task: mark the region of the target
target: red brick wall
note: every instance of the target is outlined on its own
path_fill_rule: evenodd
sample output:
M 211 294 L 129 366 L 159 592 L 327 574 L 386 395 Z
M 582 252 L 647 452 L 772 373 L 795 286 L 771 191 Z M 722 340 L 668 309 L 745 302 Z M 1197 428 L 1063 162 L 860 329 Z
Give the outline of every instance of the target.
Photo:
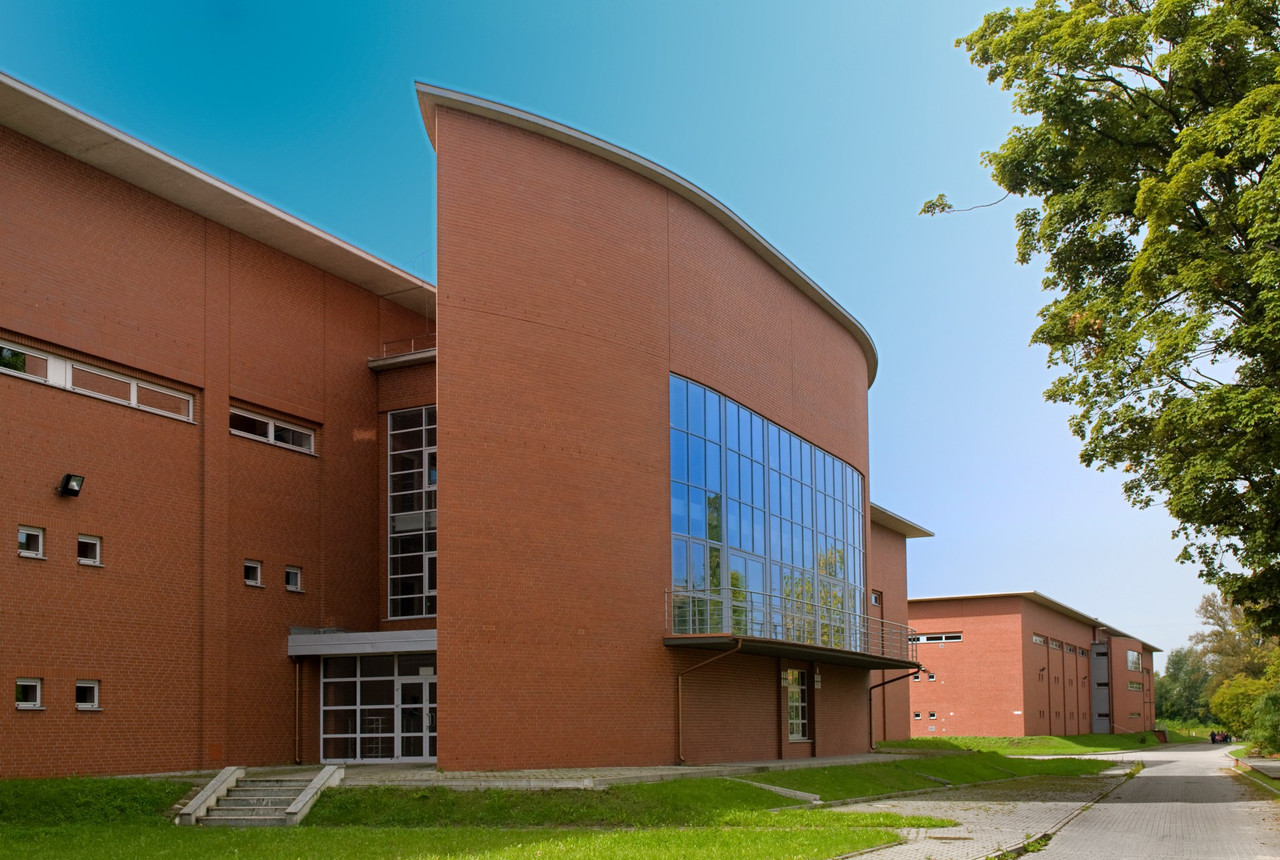
M 908 621 L 907 592 L 907 538 L 878 523 L 871 523 L 868 539 L 867 594 L 866 612 L 871 616 L 906 625 Z M 875 740 L 905 739 L 911 736 L 910 680 L 892 682 L 906 671 L 900 670 L 870 672 L 869 683 L 876 684 L 887 680 L 891 682 L 872 692 L 872 715 L 875 725 Z M 872 606 L 870 594 L 874 590 L 881 592 L 883 603 L 879 606 Z
M 42 562 L 0 552 L 0 577 L 14 588 L 0 605 L 0 678 L 43 677 L 46 709 L 30 713 L 0 706 L 0 776 L 172 770 L 292 761 L 294 742 L 294 669 L 285 652 L 290 625 L 375 629 L 381 614 L 379 451 L 378 380 L 366 365 L 387 339 L 430 331 L 428 320 L 0 127 L 0 337 L 185 390 L 197 397 L 194 425 L 0 374 L 0 407 L 22 421 L 0 422 L 0 483 L 9 501 L 1 525 L 11 536 L 19 523 L 45 527 L 50 557 Z M 231 401 L 317 430 L 316 457 L 229 435 L 226 410 Z M 73 558 L 77 532 L 103 536 L 104 568 L 81 567 Z M 101 680 L 101 713 L 74 710 L 75 679 Z M 317 757 L 314 665 L 303 716 L 305 757 Z M 58 498 L 51 489 L 66 470 L 88 476 L 80 498 Z M 264 561 L 264 589 L 245 587 L 240 564 L 246 557 Z M 300 564 L 304 594 L 284 591 L 284 565 Z
M 447 769 L 646 764 L 674 761 L 676 669 L 691 658 L 664 645 L 664 591 L 670 584 L 667 389 L 672 370 L 706 384 L 819 444 L 866 472 L 866 362 L 852 337 L 710 218 L 668 191 L 618 166 L 532 133 L 443 108 L 437 111 L 440 353 L 438 361 L 441 455 L 440 765 Z M 759 712 L 724 706 L 710 738 L 694 705 L 685 745 L 705 760 L 776 757 L 776 743 L 757 739 Z M 775 675 L 760 702 L 766 712 L 781 692 Z M 716 683 L 721 667 L 693 685 Z

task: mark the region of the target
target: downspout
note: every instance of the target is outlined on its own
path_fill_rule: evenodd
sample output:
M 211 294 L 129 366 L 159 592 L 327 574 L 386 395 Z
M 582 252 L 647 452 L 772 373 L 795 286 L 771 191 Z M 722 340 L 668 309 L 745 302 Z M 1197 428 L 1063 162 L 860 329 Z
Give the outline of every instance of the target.
M 875 749 L 874 730 L 874 718 L 872 714 L 873 706 L 873 694 L 874 690 L 888 685 L 914 676 L 926 670 L 922 665 L 919 669 L 907 673 L 907 674 L 874 684 L 868 687 L 868 705 L 869 735 L 869 749 Z M 887 713 L 886 716 L 886 734 L 887 736 Z
M 694 666 L 682 671 L 677 674 L 677 724 L 678 758 L 680 763 L 684 763 L 686 759 L 683 753 L 682 690 L 683 679 L 684 675 L 711 663 L 737 653 L 742 649 L 742 640 L 737 638 L 735 647 L 731 650 L 717 655 Z
M 301 764 L 300 749 L 300 669 L 301 661 L 299 657 L 294 656 L 290 658 L 294 662 L 295 672 L 294 685 L 295 707 L 294 744 L 295 748 L 294 763 Z

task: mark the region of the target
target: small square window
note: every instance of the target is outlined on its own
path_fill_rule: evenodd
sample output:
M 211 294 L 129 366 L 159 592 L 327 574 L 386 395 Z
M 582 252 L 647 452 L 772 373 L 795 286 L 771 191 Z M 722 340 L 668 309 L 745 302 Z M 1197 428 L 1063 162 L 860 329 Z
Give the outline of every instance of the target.
M 245 585 L 262 587 L 262 563 L 259 561 L 249 560 L 245 560 L 243 564 L 243 573 Z
M 301 580 L 302 568 L 295 566 L 287 566 L 285 569 L 285 585 L 287 590 L 292 591 L 302 591 Z
M 921 716 L 921 712 L 913 712 L 913 720 L 920 720 L 922 715 Z
M 936 680 L 936 674 L 934 673 L 929 673 L 927 677 L 928 681 L 932 682 Z
M 30 558 L 44 558 L 43 550 L 44 544 L 44 529 L 36 527 L 19 526 L 18 533 L 18 551 L 20 556 Z
M 80 565 L 101 566 L 101 538 L 95 536 L 79 535 L 77 541 L 77 557 Z
M 18 709 L 41 709 L 41 694 L 42 680 L 34 678 L 20 678 L 16 681 L 15 704 Z
M 871 605 L 878 606 L 882 605 L 882 592 L 874 590 L 871 593 Z
M 929 713 L 929 720 L 933 720 L 937 718 L 937 713 L 932 711 L 930 712 Z
M 912 676 L 912 680 L 913 682 L 917 682 L 921 681 L 921 675 L 918 673 Z
M 75 702 L 77 710 L 99 710 L 99 680 L 77 680 L 75 690 Z

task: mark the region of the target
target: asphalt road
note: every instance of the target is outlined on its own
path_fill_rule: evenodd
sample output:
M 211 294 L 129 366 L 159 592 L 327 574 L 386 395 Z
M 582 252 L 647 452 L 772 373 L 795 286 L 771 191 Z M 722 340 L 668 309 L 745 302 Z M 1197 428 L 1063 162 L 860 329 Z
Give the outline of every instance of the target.
M 1034 856 L 1039 860 L 1195 860 L 1280 860 L 1280 797 L 1229 773 L 1223 746 L 1204 745 L 1163 748 L 1124 754 L 1124 758 L 1142 760 L 1145 766 L 1138 776 L 1120 785 L 1102 800 L 1079 814 L 1055 835 L 1047 848 Z

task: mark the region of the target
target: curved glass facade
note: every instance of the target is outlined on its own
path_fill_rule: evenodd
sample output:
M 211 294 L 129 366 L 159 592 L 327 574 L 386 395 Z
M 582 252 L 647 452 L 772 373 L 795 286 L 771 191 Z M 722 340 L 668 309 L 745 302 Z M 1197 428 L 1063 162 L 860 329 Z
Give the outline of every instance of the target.
M 856 650 L 860 631 L 855 630 L 864 587 L 863 476 L 848 464 L 728 398 L 685 378 L 670 376 L 670 429 L 673 633 L 730 633 Z

